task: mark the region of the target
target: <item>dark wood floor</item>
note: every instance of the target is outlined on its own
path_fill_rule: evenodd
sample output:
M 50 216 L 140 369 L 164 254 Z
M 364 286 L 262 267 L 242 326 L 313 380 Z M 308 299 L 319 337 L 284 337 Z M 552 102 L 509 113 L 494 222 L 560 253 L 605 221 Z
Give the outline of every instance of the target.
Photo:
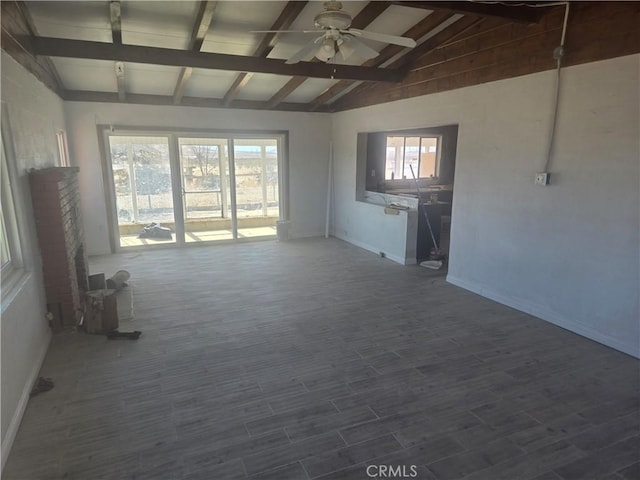
M 640 453 L 638 360 L 448 284 L 443 273 L 422 268 L 400 266 L 340 241 L 319 239 L 282 243 L 272 242 L 131 253 L 94 259 L 93 273 L 129 269 L 135 294 L 135 328 L 144 331 L 139 341 L 112 341 L 79 333 L 55 335 L 41 374 L 54 380 L 56 388 L 31 399 L 3 475 L 6 480 L 65 479 L 367 479 L 367 466 L 404 466 L 406 478 L 495 480 L 638 479 Z M 379 467 L 370 467 L 369 474 L 380 473 Z

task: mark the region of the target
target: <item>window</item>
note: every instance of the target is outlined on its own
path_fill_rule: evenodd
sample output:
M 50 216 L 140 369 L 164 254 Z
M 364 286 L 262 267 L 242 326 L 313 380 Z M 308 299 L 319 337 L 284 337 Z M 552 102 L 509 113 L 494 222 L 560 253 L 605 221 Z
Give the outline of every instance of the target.
M 68 152 L 68 148 L 66 134 L 64 131 L 60 130 L 56 133 L 59 153 L 59 165 L 63 167 L 67 167 L 71 166 Z
M 1 204 L 0 213 L 1 237 L 0 241 L 1 259 L 1 269 L 3 288 L 5 285 L 5 281 L 15 269 L 21 267 L 20 246 L 20 240 L 18 234 L 17 222 L 15 212 L 13 201 L 10 181 L 4 141 L 0 143 L 1 163 L 0 173 L 1 179 Z
M 386 145 L 385 180 L 412 179 L 416 176 L 416 178 L 433 178 L 438 176 L 438 172 L 440 151 L 440 136 L 386 136 Z
M 376 132 L 360 132 L 357 137 L 356 198 L 360 200 L 364 198 L 364 191 L 394 194 L 411 194 L 416 191 L 412 173 L 412 168 L 417 178 L 419 187 L 425 189 L 437 185 L 446 186 L 453 185 L 458 131 L 458 125 L 443 125 L 401 130 L 391 130 Z

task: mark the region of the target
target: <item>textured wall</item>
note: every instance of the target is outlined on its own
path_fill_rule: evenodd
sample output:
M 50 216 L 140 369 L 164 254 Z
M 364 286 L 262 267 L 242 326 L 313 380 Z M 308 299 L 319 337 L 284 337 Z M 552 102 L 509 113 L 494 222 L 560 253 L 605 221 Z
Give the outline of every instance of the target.
M 458 123 L 459 129 L 453 204 L 449 281 L 636 356 L 640 355 L 639 342 L 639 188 L 639 55 L 633 55 L 564 69 L 551 186 L 541 187 L 533 185 L 534 174 L 544 167 L 548 143 L 555 72 L 547 72 L 335 114 L 332 118 L 336 165 L 336 189 L 335 232 L 356 244 L 379 245 L 391 234 L 375 233 L 372 225 L 379 220 L 355 201 L 356 133 L 443 125 Z M 393 226 L 377 224 L 381 231 Z
M 40 257 L 36 237 L 27 173 L 29 169 L 53 166 L 58 162 L 57 131 L 65 128 L 64 113 L 61 100 L 2 51 L 2 114 L 3 130 L 8 136 L 3 139 L 7 153 L 8 170 L 11 174 L 12 190 L 22 247 L 24 268 L 7 289 L 6 281 L 12 280 L 3 276 L 1 338 L 1 388 L 2 463 L 4 464 L 27 401 L 29 392 L 39 370 L 50 339 L 50 332 L 45 317 L 45 306 Z
M 96 125 L 101 124 L 123 126 L 240 130 L 289 130 L 289 154 L 290 212 L 292 223 L 292 237 L 320 236 L 324 231 L 330 132 L 329 115 L 322 114 L 211 109 L 185 107 L 124 105 L 74 102 L 66 102 L 65 105 L 69 127 L 69 144 L 71 155 L 80 165 L 80 178 L 87 247 L 90 255 L 109 253 L 109 247 L 106 210 L 103 188 L 101 164 Z

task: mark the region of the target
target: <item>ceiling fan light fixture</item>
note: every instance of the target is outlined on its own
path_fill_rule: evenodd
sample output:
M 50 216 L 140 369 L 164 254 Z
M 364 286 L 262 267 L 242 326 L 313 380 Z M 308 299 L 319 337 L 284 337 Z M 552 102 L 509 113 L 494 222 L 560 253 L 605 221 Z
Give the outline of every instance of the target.
M 325 62 L 339 58 L 346 60 L 354 54 L 363 59 L 368 60 L 379 55 L 379 52 L 358 39 L 358 37 L 379 42 L 402 46 L 408 48 L 413 48 L 417 45 L 413 38 L 367 31 L 355 28 L 351 28 L 352 18 L 350 14 L 342 10 L 342 3 L 338 1 L 324 1 L 325 9 L 313 18 L 317 30 L 304 30 L 298 31 L 278 30 L 260 31 L 264 33 L 274 33 L 295 32 L 309 34 L 321 34 L 284 62 L 288 64 L 293 64 L 309 58 L 312 54 L 319 60 Z
M 345 38 L 341 38 L 337 43 L 338 43 L 339 50 L 342 55 L 342 59 L 346 60 L 354 53 L 354 49 L 353 48 Z
M 335 40 L 332 38 L 325 38 L 318 49 L 315 55 L 320 61 L 326 62 L 334 57 L 336 53 Z

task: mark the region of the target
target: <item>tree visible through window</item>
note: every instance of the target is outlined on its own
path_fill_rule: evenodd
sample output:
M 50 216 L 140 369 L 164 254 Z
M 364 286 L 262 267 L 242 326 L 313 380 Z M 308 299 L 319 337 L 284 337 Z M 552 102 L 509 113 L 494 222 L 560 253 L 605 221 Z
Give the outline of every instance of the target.
M 412 169 L 417 178 L 433 178 L 438 176 L 438 162 L 440 154 L 440 137 L 436 136 L 427 137 L 425 136 L 386 136 L 386 143 L 385 180 L 413 179 Z

